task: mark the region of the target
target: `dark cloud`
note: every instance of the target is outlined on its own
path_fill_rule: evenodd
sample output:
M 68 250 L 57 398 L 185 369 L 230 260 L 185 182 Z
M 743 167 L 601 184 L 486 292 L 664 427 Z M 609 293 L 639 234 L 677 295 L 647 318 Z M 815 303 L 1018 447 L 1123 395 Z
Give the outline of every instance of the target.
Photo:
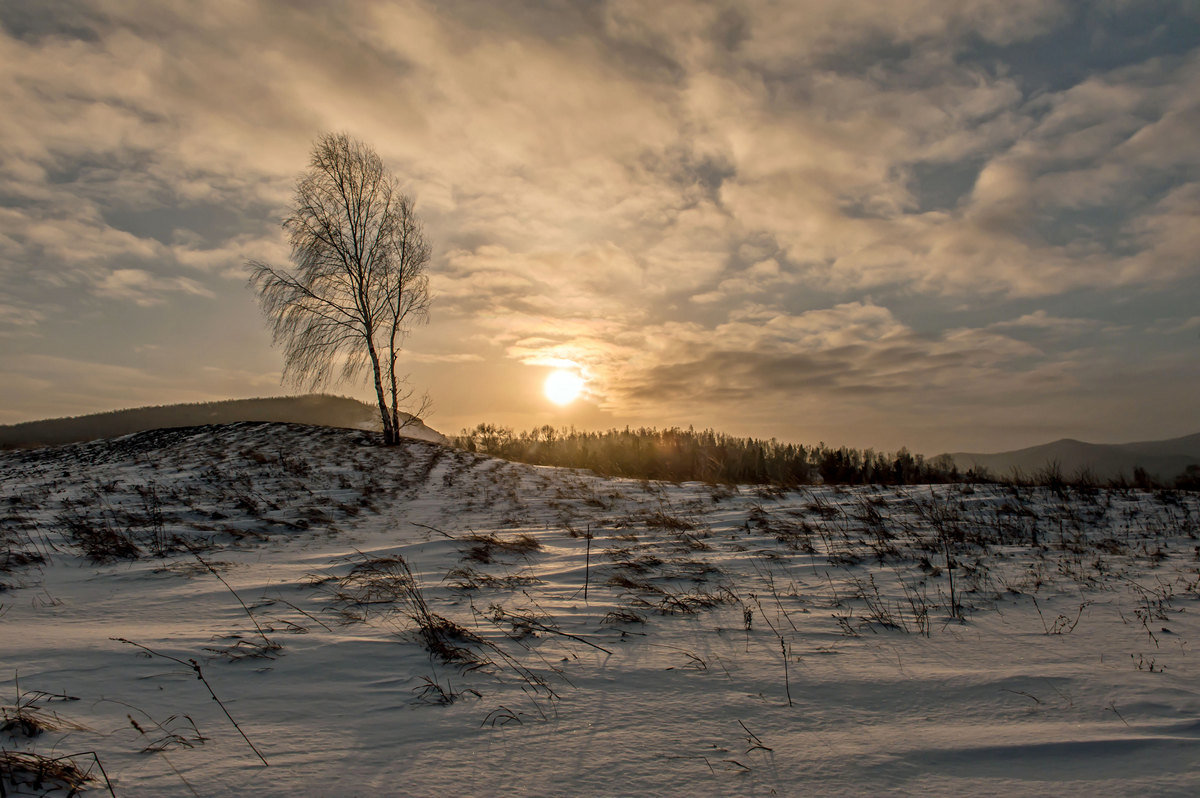
M 101 35 L 96 31 L 101 17 L 86 0 L 12 0 L 0 6 L 0 29 L 13 38 L 34 42 L 45 37 L 63 37 L 79 39 L 85 41 L 97 41 Z
M 1065 5 L 1063 20 L 1050 30 L 1026 38 L 1004 43 L 976 42 L 955 54 L 959 63 L 1003 71 L 1014 76 L 1028 96 L 1047 91 L 1062 91 L 1084 81 L 1093 74 L 1106 72 L 1160 58 L 1187 55 L 1200 44 L 1200 7 L 1188 0 L 1149 0 L 1136 2 L 1081 2 Z

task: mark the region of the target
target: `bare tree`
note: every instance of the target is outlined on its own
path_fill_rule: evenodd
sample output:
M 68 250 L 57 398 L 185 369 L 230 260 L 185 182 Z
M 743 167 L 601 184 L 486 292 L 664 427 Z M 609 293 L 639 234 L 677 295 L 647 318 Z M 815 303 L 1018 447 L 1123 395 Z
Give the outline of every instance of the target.
M 354 380 L 370 367 L 386 444 L 396 443 L 403 427 L 416 421 L 429 407 L 427 394 L 414 405 L 407 377 L 396 372 L 403 341 L 414 324 L 427 322 L 431 298 L 426 271 L 431 252 L 411 198 L 403 194 L 377 154 L 368 146 L 344 134 L 326 134 L 315 143 L 308 170 L 298 180 L 292 213 L 282 224 L 291 245 L 291 266 L 281 268 L 259 261 L 248 262 L 259 303 L 272 326 L 274 342 L 285 350 L 283 380 L 311 389 L 337 379 Z

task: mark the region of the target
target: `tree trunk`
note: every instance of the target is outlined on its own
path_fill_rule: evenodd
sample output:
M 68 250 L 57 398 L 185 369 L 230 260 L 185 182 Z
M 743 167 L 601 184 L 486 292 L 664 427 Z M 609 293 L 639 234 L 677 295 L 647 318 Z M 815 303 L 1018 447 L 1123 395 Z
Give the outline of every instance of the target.
M 376 390 L 377 400 L 382 420 L 384 441 L 385 445 L 392 445 L 398 442 L 398 436 L 390 415 L 384 391 L 380 362 L 373 342 L 369 336 L 367 342 L 369 356 L 372 364 L 374 384 Z
M 398 416 L 398 389 L 394 372 L 395 365 L 393 361 L 391 368 L 394 370 L 391 379 L 392 409 L 391 409 L 393 429 L 398 439 L 401 426 Z
M 392 405 L 391 409 L 393 430 L 398 440 L 400 436 L 401 425 L 398 416 L 399 411 L 398 406 L 398 386 L 395 367 L 397 358 L 397 352 L 395 344 L 395 331 L 393 330 L 389 347 L 389 375 Z

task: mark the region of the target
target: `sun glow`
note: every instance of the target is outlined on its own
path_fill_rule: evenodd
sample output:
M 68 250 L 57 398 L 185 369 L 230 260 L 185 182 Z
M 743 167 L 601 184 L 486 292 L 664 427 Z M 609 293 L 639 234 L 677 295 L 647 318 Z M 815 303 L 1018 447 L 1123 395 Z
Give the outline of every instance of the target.
M 544 394 L 553 403 L 564 406 L 575 400 L 582 393 L 584 386 L 584 380 L 576 373 L 563 370 L 555 370 L 548 375 L 544 384 Z

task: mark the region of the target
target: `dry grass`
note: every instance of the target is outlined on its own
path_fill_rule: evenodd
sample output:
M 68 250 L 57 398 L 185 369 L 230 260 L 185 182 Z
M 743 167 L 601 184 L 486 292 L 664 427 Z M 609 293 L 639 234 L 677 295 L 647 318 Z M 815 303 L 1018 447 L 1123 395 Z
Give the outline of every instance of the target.
M 453 621 L 431 611 L 418 581 L 403 556 L 371 557 L 360 554 L 349 572 L 345 576 L 332 580 L 331 585 L 336 599 L 342 606 L 343 614 L 352 620 L 365 620 L 366 614 L 356 618 L 353 611 L 357 608 L 365 609 L 372 605 L 384 605 L 397 609 L 415 625 L 417 638 L 428 651 L 447 663 L 454 662 L 466 665 L 480 665 L 486 661 L 475 650 L 482 642 L 477 636 Z
M 45 564 L 47 558 L 39 552 L 15 548 L 7 545 L 0 553 L 0 573 L 8 573 L 31 566 L 39 566 Z
M 448 679 L 445 687 L 433 677 L 421 676 L 422 683 L 412 690 L 416 695 L 416 700 L 421 703 L 430 703 L 440 705 L 449 705 L 467 695 L 472 695 L 477 698 L 482 698 L 481 694 L 476 690 L 469 688 L 461 690 L 455 690 Z
M 529 574 L 515 574 L 493 575 L 465 566 L 461 566 L 450 570 L 446 575 L 445 580 L 449 581 L 450 587 L 456 590 L 467 591 L 486 589 L 514 590 L 518 588 L 535 586 L 545 584 L 543 580 Z
M 147 716 L 147 721 L 139 724 L 132 716 L 127 714 L 130 725 L 144 737 L 148 744 L 140 751 L 144 753 L 158 753 L 180 748 L 193 748 L 197 745 L 201 745 L 209 739 L 202 735 L 190 715 L 172 715 L 160 723 L 155 721 Z
M 717 607 L 723 604 L 737 603 L 738 598 L 732 591 L 725 587 L 721 587 L 714 591 L 703 590 L 698 588 L 677 592 L 665 592 L 655 609 L 662 615 L 678 615 L 692 614 Z
M 103 511 L 92 513 L 70 502 L 64 502 L 64 510 L 56 519 L 66 538 L 94 562 L 105 562 L 124 559 L 135 560 L 141 555 L 141 550 L 127 529 L 122 529 L 111 514 Z
M 92 757 L 95 766 L 100 772 L 109 793 L 115 795 L 99 760 L 94 751 L 51 758 L 34 753 L 11 751 L 0 751 L 0 785 L 17 790 L 24 794 L 27 789 L 35 790 L 42 794 L 48 794 L 53 791 L 65 791 L 69 795 L 74 795 L 86 789 L 89 784 L 100 780 L 93 773 L 90 765 L 86 771 L 78 765 L 75 758 Z
M 35 738 L 45 732 L 86 730 L 86 727 L 62 718 L 56 713 L 43 707 L 42 704 L 57 701 L 77 701 L 77 698 L 63 694 L 52 694 L 37 690 L 21 692 L 18 680 L 17 687 L 17 699 L 14 705 L 0 707 L 0 731 L 12 737 Z
M 644 579 L 636 579 L 621 573 L 615 573 L 609 577 L 606 583 L 610 586 L 622 588 L 628 590 L 638 591 L 652 593 L 662 593 L 663 589 Z
M 497 553 L 504 554 L 527 555 L 542 548 L 540 542 L 530 534 L 524 533 L 506 538 L 502 538 L 494 534 L 467 534 L 461 539 L 471 544 L 463 553 L 463 558 L 486 564 L 493 562 Z
M 660 510 L 650 513 L 648 513 L 642 517 L 642 521 L 647 527 L 651 528 L 682 532 L 692 530 L 696 528 L 695 524 L 681 517 L 670 515 Z
M 70 730 L 75 731 L 86 730 L 86 727 L 63 718 L 56 713 L 45 708 L 26 706 L 0 708 L 4 720 L 0 724 L 0 732 L 13 737 L 35 738 L 46 732 L 53 732 Z
M 602 625 L 615 625 L 635 623 L 640 624 L 645 624 L 647 620 L 645 616 L 631 610 L 624 610 L 618 609 L 607 613 L 601 621 Z

